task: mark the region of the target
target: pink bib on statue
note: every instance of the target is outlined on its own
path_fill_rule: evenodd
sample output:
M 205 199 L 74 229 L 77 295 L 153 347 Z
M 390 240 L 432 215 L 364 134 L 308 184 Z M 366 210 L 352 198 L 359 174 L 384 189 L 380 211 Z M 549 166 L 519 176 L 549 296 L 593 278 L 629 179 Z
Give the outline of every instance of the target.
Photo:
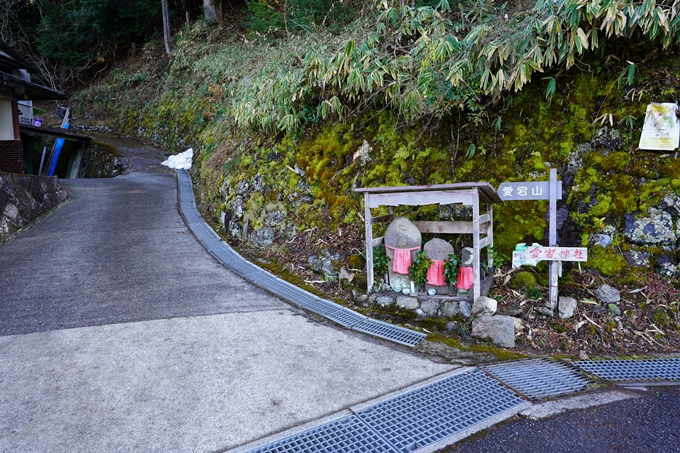
M 459 271 L 456 288 L 463 290 L 468 290 L 474 286 L 474 272 L 473 267 L 468 267 L 460 266 Z
M 392 272 L 400 274 L 409 274 L 409 268 L 411 265 L 411 251 L 418 250 L 422 247 L 416 247 L 407 249 L 397 248 L 386 245 L 384 246 L 394 251 L 393 265 Z
M 443 286 L 446 284 L 444 278 L 444 260 L 431 260 L 432 262 L 428 270 L 427 275 L 427 283 L 431 285 L 438 286 Z

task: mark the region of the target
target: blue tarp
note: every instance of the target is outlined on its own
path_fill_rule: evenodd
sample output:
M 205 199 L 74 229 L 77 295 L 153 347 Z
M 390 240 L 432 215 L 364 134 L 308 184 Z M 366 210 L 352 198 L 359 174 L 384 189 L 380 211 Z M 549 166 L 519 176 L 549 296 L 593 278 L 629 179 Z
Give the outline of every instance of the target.
M 64 144 L 65 139 L 61 138 L 57 138 L 55 145 L 55 149 L 54 156 L 50 165 L 48 176 L 54 176 L 55 171 L 59 156 Z M 63 128 L 67 130 L 70 124 L 66 123 Z

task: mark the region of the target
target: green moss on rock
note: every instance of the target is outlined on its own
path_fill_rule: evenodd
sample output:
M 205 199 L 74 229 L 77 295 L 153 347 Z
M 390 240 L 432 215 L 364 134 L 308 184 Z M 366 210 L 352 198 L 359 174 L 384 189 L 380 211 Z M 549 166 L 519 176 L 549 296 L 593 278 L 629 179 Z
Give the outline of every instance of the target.
M 610 247 L 604 248 L 598 245 L 595 245 L 589 249 L 588 259 L 582 266 L 589 269 L 595 269 L 607 276 L 615 276 L 621 274 L 627 267 L 627 261 L 622 255 Z
M 532 272 L 523 271 L 516 274 L 514 278 L 511 280 L 510 287 L 514 289 L 523 289 L 537 286 L 537 281 L 535 276 Z

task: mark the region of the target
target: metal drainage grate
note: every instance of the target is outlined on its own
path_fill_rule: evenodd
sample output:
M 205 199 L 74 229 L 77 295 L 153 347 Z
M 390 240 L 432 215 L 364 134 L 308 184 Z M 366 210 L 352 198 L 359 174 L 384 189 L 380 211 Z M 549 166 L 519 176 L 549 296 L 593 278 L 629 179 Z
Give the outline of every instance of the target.
M 363 423 L 355 416 L 349 416 L 342 419 L 328 423 L 250 451 L 249 453 L 380 453 L 398 453 L 389 444 Z
M 217 260 L 230 267 L 240 264 L 230 252 L 224 248 L 220 247 L 209 251 L 210 254 L 214 256 Z M 245 265 L 240 268 L 244 271 L 246 270 Z
M 331 302 L 323 300 L 324 299 L 315 298 L 301 306 L 304 308 L 317 314 L 327 318 L 338 310 L 340 306 Z
M 591 374 L 605 380 L 621 382 L 651 382 L 680 381 L 680 358 L 668 358 L 664 359 L 630 360 L 577 361 L 572 364 Z
M 413 347 L 417 346 L 426 336 L 426 334 L 414 331 L 379 321 L 367 318 L 367 319 L 352 327 L 353 330 L 362 332 L 398 343 Z
M 508 389 L 478 369 L 468 371 L 436 382 L 357 412 L 355 414 L 398 450 L 404 453 L 408 453 L 455 435 L 467 435 L 466 430 L 474 430 L 475 425 L 480 425 L 486 421 L 496 422 L 520 412 L 530 404 Z
M 219 243 L 219 237 L 208 225 L 204 223 L 202 224 L 190 224 L 190 227 L 199 240 L 201 242 L 209 249 L 215 248 Z
M 177 169 L 176 171 L 178 175 L 178 190 L 181 198 L 185 201 L 193 201 L 194 197 L 192 183 L 191 179 L 187 172 L 184 170 Z
M 296 287 L 289 285 L 278 279 L 274 278 L 265 278 L 261 285 L 263 288 L 275 294 L 289 302 L 301 308 L 306 308 L 312 304 L 316 297 Z
M 577 372 L 564 364 L 540 359 L 526 360 L 479 367 L 516 391 L 528 397 L 537 399 L 557 396 L 580 391 L 587 387 L 592 381 Z
M 362 315 L 344 307 L 339 307 L 336 311 L 327 316 L 328 319 L 337 323 L 345 327 L 350 328 L 362 322 L 368 318 Z

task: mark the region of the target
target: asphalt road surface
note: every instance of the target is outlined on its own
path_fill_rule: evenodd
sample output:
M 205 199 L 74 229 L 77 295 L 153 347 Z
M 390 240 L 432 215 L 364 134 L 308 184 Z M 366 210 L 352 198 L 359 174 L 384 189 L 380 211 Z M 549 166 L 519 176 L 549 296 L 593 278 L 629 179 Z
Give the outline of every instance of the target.
M 663 453 L 680 452 L 680 386 L 670 387 L 648 387 L 646 391 L 635 391 L 634 398 L 585 409 L 569 411 L 546 419 L 536 421 L 519 417 L 495 426 L 452 447 L 445 449 L 439 453 L 493 453 L 497 452 L 512 453 L 537 453 L 628 452 Z

